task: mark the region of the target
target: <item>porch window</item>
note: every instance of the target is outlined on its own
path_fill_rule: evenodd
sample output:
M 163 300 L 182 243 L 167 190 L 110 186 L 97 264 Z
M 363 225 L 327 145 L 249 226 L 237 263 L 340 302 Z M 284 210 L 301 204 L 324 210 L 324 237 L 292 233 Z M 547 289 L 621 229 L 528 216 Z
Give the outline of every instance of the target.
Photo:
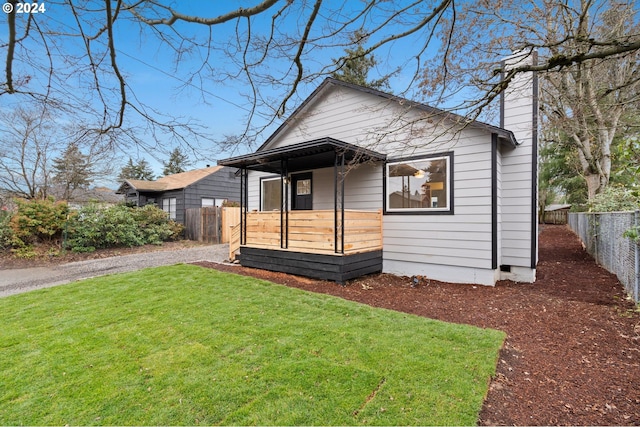
M 261 211 L 271 211 L 280 210 L 281 208 L 282 186 L 280 177 L 275 178 L 263 178 L 261 181 Z
M 166 212 L 168 213 L 170 219 L 175 220 L 176 218 L 176 200 L 178 200 L 174 197 L 175 198 L 167 198 L 163 199 L 162 204 L 162 209 Z
M 440 154 L 442 155 L 420 157 L 400 160 L 387 163 L 385 171 L 386 213 L 453 213 L 451 200 L 452 188 L 451 182 L 452 170 L 452 153 Z

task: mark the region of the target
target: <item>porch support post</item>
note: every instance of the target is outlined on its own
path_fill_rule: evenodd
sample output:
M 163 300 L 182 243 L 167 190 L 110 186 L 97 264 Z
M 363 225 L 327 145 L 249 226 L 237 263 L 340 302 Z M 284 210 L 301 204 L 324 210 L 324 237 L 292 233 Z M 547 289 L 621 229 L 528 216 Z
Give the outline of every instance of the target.
M 288 219 L 289 214 L 288 205 L 288 185 L 287 181 L 288 173 L 288 159 L 281 159 L 281 200 L 280 219 L 281 225 L 280 230 L 281 249 L 288 249 L 288 236 L 289 238 Z
M 334 157 L 334 252 L 344 254 L 344 152 L 338 153 L 336 150 Z
M 245 246 L 246 242 L 247 215 L 248 201 L 248 172 L 246 168 L 242 168 L 240 171 L 240 210 L 241 208 L 240 217 L 240 244 Z

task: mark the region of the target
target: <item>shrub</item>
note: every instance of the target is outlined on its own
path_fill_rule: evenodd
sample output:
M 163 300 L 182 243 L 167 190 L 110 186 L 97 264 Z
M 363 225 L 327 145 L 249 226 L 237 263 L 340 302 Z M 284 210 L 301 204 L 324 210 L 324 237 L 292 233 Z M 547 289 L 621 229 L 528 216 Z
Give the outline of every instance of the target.
M 10 222 L 12 217 L 12 213 L 10 211 L 2 210 L 0 212 L 0 250 L 6 250 L 11 248 L 14 237 L 13 229 L 11 227 Z
M 69 213 L 68 205 L 64 202 L 55 202 L 53 198 L 41 200 L 32 200 L 16 199 L 17 211 L 10 221 L 11 226 L 14 236 L 14 246 L 22 246 L 40 242 L 51 242 L 60 238 L 64 229 Z
M 66 247 L 76 252 L 90 252 L 99 248 L 140 246 L 146 244 L 160 244 L 164 241 L 178 238 L 182 230 L 182 226 L 168 219 L 165 212 L 151 205 L 140 208 L 119 205 L 106 208 L 101 208 L 96 205 L 89 205 L 79 210 L 77 214 L 69 223 Z
M 26 259 L 32 259 L 37 257 L 37 254 L 34 248 L 30 245 L 26 245 L 12 250 L 16 257 Z
M 181 237 L 184 227 L 180 224 L 169 219 L 166 212 L 153 205 L 147 205 L 141 208 L 134 209 L 133 214 L 135 219 L 143 233 L 145 241 L 152 244 L 160 244 L 165 241 L 176 240 Z
M 102 248 L 124 246 L 128 247 L 144 245 L 141 234 L 131 213 L 131 208 L 121 205 L 103 209 L 93 203 L 80 209 L 75 217 L 69 222 L 66 246 L 76 252 L 90 252 L 98 248 Z
M 619 186 L 611 185 L 606 187 L 603 191 L 595 196 L 593 200 L 589 202 L 589 212 L 605 212 L 628 211 L 632 211 L 640 208 L 640 198 L 637 193 L 629 189 Z

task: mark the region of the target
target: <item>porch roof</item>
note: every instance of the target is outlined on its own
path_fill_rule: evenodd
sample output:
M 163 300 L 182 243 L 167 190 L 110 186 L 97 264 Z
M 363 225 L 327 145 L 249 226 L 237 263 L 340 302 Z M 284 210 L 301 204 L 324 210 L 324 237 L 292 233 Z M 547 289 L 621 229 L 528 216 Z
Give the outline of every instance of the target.
M 360 163 L 370 161 L 381 161 L 386 159 L 386 154 L 381 153 L 331 138 L 324 138 L 276 148 L 254 152 L 250 154 L 219 160 L 218 165 L 229 166 L 274 173 L 282 173 L 282 160 L 287 160 L 287 172 L 293 172 L 304 170 L 315 169 L 334 166 L 336 154 L 344 154 L 346 163 Z

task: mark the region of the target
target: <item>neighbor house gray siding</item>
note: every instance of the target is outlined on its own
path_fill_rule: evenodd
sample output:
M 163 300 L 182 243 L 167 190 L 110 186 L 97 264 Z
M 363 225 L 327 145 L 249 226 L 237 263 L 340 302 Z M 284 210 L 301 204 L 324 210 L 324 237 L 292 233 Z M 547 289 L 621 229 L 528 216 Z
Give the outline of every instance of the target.
M 238 202 L 240 195 L 240 178 L 235 176 L 237 169 L 228 167 L 223 167 L 218 170 L 182 188 L 163 191 L 132 191 L 127 194 L 127 201 L 131 202 L 135 202 L 142 206 L 153 203 L 159 208 L 163 209 L 163 201 L 172 198 L 176 198 L 176 222 L 185 224 L 185 209 L 198 208 L 202 207 L 202 198 L 215 199 L 218 205 L 225 200 Z
M 158 208 L 163 209 L 163 201 L 167 199 L 176 198 L 176 216 L 175 221 L 184 224 L 185 218 L 185 202 L 184 193 L 181 189 L 179 190 L 175 190 L 163 192 L 158 194 L 156 198 L 156 204 Z
M 219 200 L 239 201 L 239 196 L 240 192 L 239 187 L 240 178 L 235 176 L 236 168 L 224 167 L 218 171 L 190 185 L 184 189 L 184 201 L 185 209 L 192 208 L 201 208 L 203 198 L 213 198 Z

